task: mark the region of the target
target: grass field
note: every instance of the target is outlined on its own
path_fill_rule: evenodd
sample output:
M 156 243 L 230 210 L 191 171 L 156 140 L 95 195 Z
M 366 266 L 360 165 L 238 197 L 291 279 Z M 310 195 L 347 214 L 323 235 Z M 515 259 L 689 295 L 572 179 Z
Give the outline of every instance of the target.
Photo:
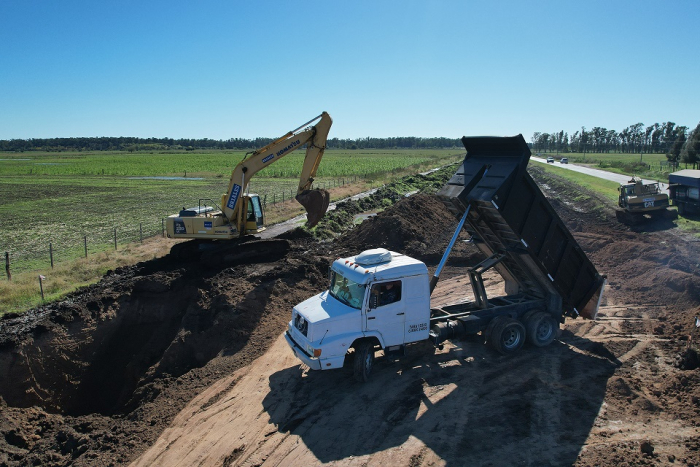
M 12 260 L 13 280 L 0 285 L 0 312 L 25 309 L 40 303 L 37 274 L 47 276 L 44 288 L 47 299 L 55 299 L 78 286 L 96 282 L 106 270 L 167 253 L 171 241 L 138 243 L 142 229 L 144 237 L 161 235 L 162 219 L 184 207 L 196 206 L 200 198 L 218 199 L 226 189 L 231 169 L 243 156 L 243 152 L 182 152 L 169 153 L 42 153 L 0 154 L 0 254 L 10 252 Z M 387 150 L 327 151 L 318 173 L 317 185 L 330 187 L 334 199 L 356 193 L 398 177 L 460 160 L 465 152 L 458 149 L 448 150 Z M 251 184 L 251 190 L 270 200 L 295 192 L 303 155 L 292 154 L 255 176 Z M 542 164 L 547 170 L 606 196 L 614 204 L 617 199 L 617 184 Z M 304 211 L 296 202 L 287 202 L 266 208 L 268 224 L 280 221 Z M 603 155 L 605 163 L 630 163 L 637 155 Z M 678 218 L 678 226 L 691 232 L 700 230 L 700 222 Z M 591 155 L 566 154 L 570 160 L 591 163 Z M 51 270 L 49 264 L 49 242 L 52 247 L 56 268 Z M 80 259 L 84 254 L 85 240 L 88 245 L 89 259 Z M 117 233 L 118 251 L 114 251 L 114 229 Z M 653 161 L 661 161 L 663 155 L 656 155 Z M 175 177 L 168 180 L 151 177 Z
M 197 206 L 200 199 L 210 199 L 217 203 L 226 190 L 231 169 L 244 157 L 244 152 L 181 152 L 169 153 L 85 152 L 0 154 L 0 253 L 10 252 L 13 271 L 31 270 L 48 265 L 50 243 L 55 262 L 83 256 L 87 241 L 89 254 L 114 248 L 115 228 L 118 245 L 162 232 L 162 219 L 184 207 Z M 392 176 L 429 168 L 459 159 L 461 151 L 447 150 L 327 151 L 317 173 L 316 186 L 327 188 L 352 182 L 357 184 L 358 190 Z M 260 172 L 251 180 L 250 191 L 257 193 L 270 204 L 295 195 L 304 154 L 299 150 Z M 268 223 L 284 219 L 284 212 L 268 212 Z M 290 214 L 299 212 L 295 205 Z M 148 177 L 174 177 L 162 179 Z
M 36 152 L 0 154 L 0 176 L 34 175 L 41 176 L 150 176 L 228 178 L 234 166 L 246 156 L 244 151 L 175 151 L 166 153 L 150 152 Z M 440 159 L 450 154 L 464 152 L 458 149 L 446 150 L 440 149 L 428 150 L 327 150 L 317 173 L 319 179 L 360 175 L 369 176 L 424 163 L 433 159 Z M 297 151 L 262 170 L 257 176 L 263 178 L 293 178 L 298 176 L 304 156 L 304 151 Z

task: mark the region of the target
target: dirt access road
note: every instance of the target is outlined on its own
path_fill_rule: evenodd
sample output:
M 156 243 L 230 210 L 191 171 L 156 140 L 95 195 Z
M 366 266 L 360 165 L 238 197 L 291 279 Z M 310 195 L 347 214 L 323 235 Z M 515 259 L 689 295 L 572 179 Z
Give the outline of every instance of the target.
M 318 373 L 303 369 L 281 339 L 292 305 L 324 288 L 327 266 L 334 257 L 382 245 L 418 257 L 434 269 L 456 222 L 433 196 L 419 195 L 401 201 L 330 244 L 288 236 L 289 246 L 252 265 L 234 258 L 208 267 L 167 258 L 108 273 L 102 283 L 51 306 L 0 321 L 0 465 L 320 465 L 694 465 L 700 465 L 700 381 L 695 344 L 689 345 L 689 337 L 698 338 L 693 316 L 700 315 L 700 244 L 681 236 L 661 221 L 632 229 L 618 223 L 608 203 L 533 168 L 532 173 L 599 272 L 609 275 L 604 306 L 597 321 L 568 320 L 556 342 L 544 349 L 527 348 L 514 357 L 500 357 L 476 340 L 454 341 L 439 352 L 428 345 L 413 346 L 401 360 L 379 359 L 369 383 L 357 384 L 345 370 Z M 466 243 L 458 243 L 441 280 L 441 297 L 450 301 L 468 296 L 465 269 L 480 258 Z

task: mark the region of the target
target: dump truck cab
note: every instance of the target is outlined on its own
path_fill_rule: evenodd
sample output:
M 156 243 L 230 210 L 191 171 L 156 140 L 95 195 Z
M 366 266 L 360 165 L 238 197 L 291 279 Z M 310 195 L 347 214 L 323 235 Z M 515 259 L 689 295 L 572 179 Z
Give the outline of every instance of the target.
M 365 251 L 355 256 L 335 260 L 330 269 L 330 284 L 327 290 L 295 306 L 285 336 L 298 358 L 313 369 L 330 369 L 343 367 L 348 350 L 369 346 L 373 349 L 378 346 L 389 351 L 401 349 L 405 344 L 426 339 L 429 333 L 430 321 L 430 300 L 428 271 L 426 265 L 420 261 L 405 255 L 379 248 Z

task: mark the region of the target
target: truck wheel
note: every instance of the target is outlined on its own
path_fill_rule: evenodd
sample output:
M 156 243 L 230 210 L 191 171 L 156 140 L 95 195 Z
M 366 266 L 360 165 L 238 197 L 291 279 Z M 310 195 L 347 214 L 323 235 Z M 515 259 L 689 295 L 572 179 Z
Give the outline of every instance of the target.
M 489 337 L 489 342 L 492 348 L 503 355 L 508 355 L 516 353 L 523 345 L 525 341 L 526 331 L 522 323 L 513 318 L 495 318 L 499 320 L 494 326 Z
M 361 341 L 355 348 L 355 357 L 353 367 L 354 376 L 357 381 L 362 382 L 366 382 L 369 378 L 374 362 L 374 346 L 372 342 L 368 341 Z
M 537 347 L 542 347 L 550 344 L 556 336 L 556 330 L 559 328 L 557 323 L 551 314 L 544 312 L 538 312 L 529 316 L 526 321 L 526 329 L 527 341 L 531 344 Z

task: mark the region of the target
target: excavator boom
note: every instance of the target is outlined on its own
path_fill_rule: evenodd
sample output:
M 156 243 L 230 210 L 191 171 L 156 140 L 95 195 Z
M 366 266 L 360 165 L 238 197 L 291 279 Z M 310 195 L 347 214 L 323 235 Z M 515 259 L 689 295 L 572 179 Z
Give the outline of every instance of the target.
M 251 178 L 259 171 L 306 144 L 306 154 L 300 177 L 299 187 L 297 192 L 299 201 L 307 210 L 309 222 L 313 219 L 317 223 L 327 210 L 328 204 L 323 205 L 324 194 L 314 195 L 310 188 L 325 150 L 328 133 L 332 124 L 332 120 L 328 113 L 323 113 L 296 129 L 289 132 L 266 146 L 255 151 L 238 164 L 234 169 L 230 178 L 226 201 L 222 211 L 232 224 L 240 225 L 244 210 L 239 207 L 240 196 L 244 193 Z M 317 124 L 313 126 L 305 126 L 318 120 Z

